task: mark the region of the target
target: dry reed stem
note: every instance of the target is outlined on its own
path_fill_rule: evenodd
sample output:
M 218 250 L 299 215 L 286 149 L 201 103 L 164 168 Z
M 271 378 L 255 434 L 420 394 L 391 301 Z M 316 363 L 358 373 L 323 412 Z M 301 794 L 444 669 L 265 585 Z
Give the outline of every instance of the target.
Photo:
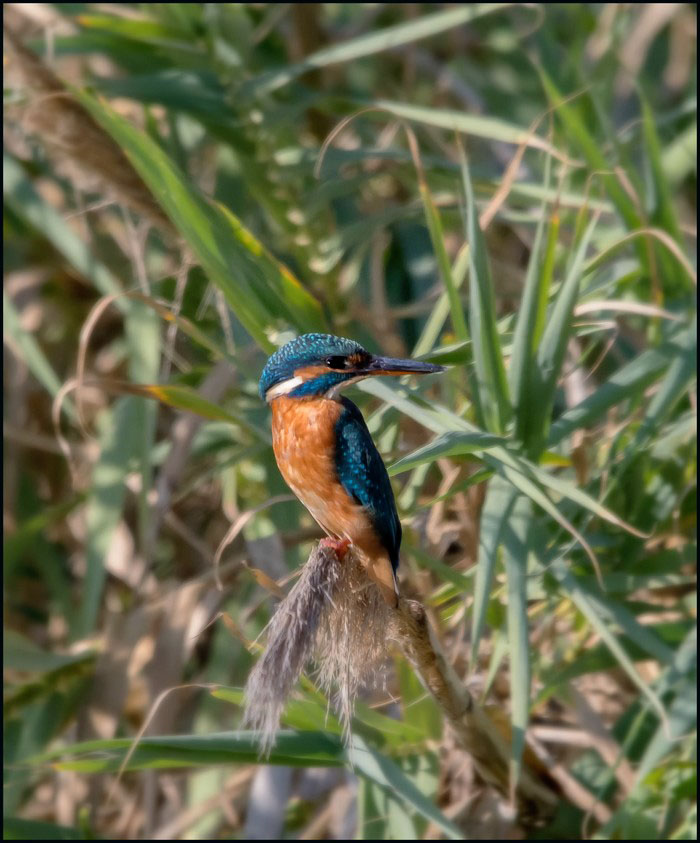
M 245 722 L 261 733 L 262 754 L 269 753 L 288 698 L 308 661 L 316 660 L 320 685 L 328 692 L 335 690 L 335 701 L 348 737 L 354 702 L 361 688 L 382 678 L 389 644 L 396 643 L 435 699 L 461 747 L 470 754 L 481 777 L 508 799 L 510 787 L 510 745 L 489 716 L 470 694 L 444 656 L 420 602 L 401 598 L 396 609 L 387 606 L 351 552 L 341 562 L 332 549 L 318 545 L 312 552 L 295 587 L 279 605 L 269 624 L 267 648 L 251 673 L 246 686 Z M 516 792 L 517 809 L 522 822 L 542 822 L 552 816 L 560 797 L 526 757 Z

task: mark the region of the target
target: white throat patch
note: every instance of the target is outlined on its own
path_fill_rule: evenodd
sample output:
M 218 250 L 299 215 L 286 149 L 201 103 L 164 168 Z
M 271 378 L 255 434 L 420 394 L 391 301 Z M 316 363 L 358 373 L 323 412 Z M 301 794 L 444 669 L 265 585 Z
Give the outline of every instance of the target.
M 268 403 L 277 397 L 288 394 L 298 386 L 305 382 L 301 377 L 296 376 L 279 383 L 267 390 L 265 398 Z

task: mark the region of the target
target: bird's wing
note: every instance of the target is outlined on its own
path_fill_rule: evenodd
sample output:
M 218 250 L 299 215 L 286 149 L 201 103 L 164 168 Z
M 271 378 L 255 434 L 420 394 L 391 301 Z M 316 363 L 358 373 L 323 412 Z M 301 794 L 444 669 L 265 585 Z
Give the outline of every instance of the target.
M 386 468 L 375 446 L 360 410 L 348 399 L 342 398 L 344 409 L 336 424 L 336 468 L 341 483 L 350 496 L 366 510 L 383 545 L 386 549 L 394 571 L 398 565 L 401 540 L 401 526 L 397 512 L 392 488 Z

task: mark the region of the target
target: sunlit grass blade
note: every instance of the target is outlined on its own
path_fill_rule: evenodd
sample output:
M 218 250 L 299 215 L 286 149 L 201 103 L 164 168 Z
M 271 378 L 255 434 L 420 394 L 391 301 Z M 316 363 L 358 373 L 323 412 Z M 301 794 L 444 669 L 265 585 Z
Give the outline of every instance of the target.
M 546 140 L 525 128 L 499 118 L 467 113 L 464 111 L 422 106 L 383 99 L 379 99 L 362 103 L 390 113 L 398 117 L 414 122 L 493 141 L 500 141 L 518 146 L 523 145 L 548 152 L 557 160 L 568 160 L 567 157 Z
M 601 578 L 599 565 L 596 557 L 588 542 L 576 527 L 564 516 L 556 505 L 551 500 L 547 494 L 538 484 L 508 465 L 502 464 L 500 468 L 502 475 L 510 481 L 514 487 L 528 497 L 549 515 L 577 540 L 587 555 L 599 579 Z
M 437 824 L 451 839 L 461 839 L 461 833 L 416 787 L 393 761 L 370 747 L 357 735 L 347 752 L 339 736 L 317 731 L 279 731 L 266 763 L 298 767 L 343 766 L 349 759 L 359 774 L 383 787 L 389 789 L 409 807 Z M 125 771 L 134 770 L 187 768 L 236 763 L 257 763 L 259 759 L 259 738 L 255 733 L 242 731 L 197 735 L 142 737 L 129 757 Z M 86 773 L 115 772 L 119 769 L 133 742 L 128 739 L 88 741 L 47 753 L 29 762 L 37 765 L 66 755 L 74 758 L 52 761 L 56 769 Z
M 657 131 L 656 124 L 650 105 L 646 97 L 642 93 L 641 97 L 642 115 L 642 124 L 646 156 L 650 173 L 646 189 L 652 194 L 647 200 L 647 207 L 651 207 L 651 223 L 665 230 L 675 242 L 682 246 L 683 240 L 673 204 L 669 182 L 663 171 L 661 155 L 661 146 Z M 678 285 L 677 272 L 675 262 L 666 250 L 654 244 L 654 251 L 659 263 L 666 293 L 673 295 L 687 289 L 687 285 Z
M 497 470 L 502 466 L 507 466 L 540 486 L 549 488 L 557 494 L 567 498 L 608 522 L 637 536 L 645 535 L 571 482 L 548 472 L 518 455 L 515 451 L 505 447 L 507 440 L 501 437 L 481 432 L 471 432 L 451 431 L 437 436 L 433 441 L 402 458 L 390 466 L 389 471 L 391 476 L 427 463 L 431 463 L 440 458 L 478 454 L 492 469 Z
M 281 327 L 294 327 L 300 332 L 324 329 L 324 322 L 319 304 L 302 286 L 289 270 L 273 257 L 261 243 L 246 229 L 234 214 L 220 204 L 209 201 L 191 185 L 162 149 L 149 137 L 118 115 L 104 103 L 87 94 L 78 92 L 79 101 L 120 146 L 199 260 L 212 281 L 222 290 L 230 307 L 250 333 L 266 351 L 275 349 L 269 337 Z
M 362 35 L 320 50 L 306 57 L 303 62 L 265 73 L 247 83 L 241 92 L 242 96 L 259 96 L 277 90 L 310 70 L 350 61 L 415 42 L 454 28 L 484 15 L 504 9 L 502 4 L 480 3 L 421 16 L 416 19 Z
M 676 652 L 673 662 L 661 675 L 655 684 L 655 693 L 661 697 L 673 690 L 676 694 L 669 704 L 668 723 L 659 723 L 647 744 L 635 771 L 635 780 L 628 797 L 599 833 L 600 838 L 611 839 L 621 836 L 629 822 L 628 802 L 633 801 L 645 787 L 651 784 L 650 779 L 666 774 L 664 759 L 678 749 L 684 737 L 696 731 L 697 719 L 697 627 L 693 627 Z M 686 825 L 686 833 L 682 828 L 674 834 L 674 839 L 692 839 L 696 825 L 695 818 L 691 812 Z M 681 761 L 688 773 L 687 783 L 692 786 L 694 778 L 694 764 Z M 637 717 L 636 726 L 641 725 L 645 720 L 645 706 Z
M 423 426 L 437 434 L 445 433 L 457 430 L 469 433 L 481 432 L 475 426 L 443 407 L 429 406 L 405 390 L 388 386 L 384 379 L 376 379 L 364 380 L 358 384 L 358 388 L 387 402 Z
M 669 277 L 673 279 L 678 273 L 677 267 L 681 268 L 695 286 L 697 283 L 697 272 L 687 257 L 676 242 L 667 232 L 662 229 L 650 227 L 643 227 L 630 232 L 620 237 L 598 253 L 594 258 L 588 261 L 584 269 L 584 275 L 590 274 L 601 266 L 609 262 L 611 257 L 623 250 L 631 243 L 640 244 L 646 248 L 649 243 L 653 243 L 657 251 L 669 260 L 664 262 L 666 272 L 671 273 Z M 660 245 L 664 249 L 659 249 Z
M 483 415 L 483 426 L 492 433 L 503 433 L 512 412 L 495 312 L 493 287 L 483 235 L 479 226 L 479 218 L 475 203 L 466 157 L 460 145 L 462 175 L 466 206 L 466 238 L 470 248 L 469 295 L 470 299 L 469 316 L 478 394 L 478 405 Z
M 663 723 L 659 724 L 657 731 L 647 747 L 636 771 L 636 779 L 637 785 L 643 782 L 645 777 L 658 766 L 663 757 L 672 750 L 679 739 L 696 728 L 697 712 L 697 687 L 694 680 L 697 669 L 697 627 L 694 627 L 675 653 L 664 677 L 666 684 L 676 690 L 676 696 L 669 709 L 669 730 L 665 729 Z
M 697 171 L 697 120 L 693 120 L 689 126 L 664 147 L 661 153 L 661 165 L 664 176 L 672 189 L 678 187 L 687 176 Z
M 673 660 L 673 650 L 661 639 L 652 626 L 646 626 L 640 623 L 632 611 L 620 599 L 613 599 L 605 595 L 600 594 L 596 584 L 587 589 L 588 599 L 596 609 L 600 617 L 606 621 L 612 627 L 616 627 L 623 631 L 625 635 L 647 654 L 663 665 L 668 664 Z

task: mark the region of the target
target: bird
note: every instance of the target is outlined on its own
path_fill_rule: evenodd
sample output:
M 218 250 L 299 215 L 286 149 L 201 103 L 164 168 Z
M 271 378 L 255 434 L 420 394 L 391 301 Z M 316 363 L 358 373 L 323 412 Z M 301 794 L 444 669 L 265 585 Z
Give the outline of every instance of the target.
M 288 342 L 269 357 L 259 380 L 259 395 L 271 408 L 273 449 L 278 467 L 287 484 L 327 535 L 322 543 L 334 549 L 341 560 L 352 545 L 369 577 L 378 587 L 385 602 L 395 608 L 398 604 L 399 593 L 397 577 L 402 530 L 388 473 L 359 408 L 340 391 L 366 377 L 444 372 L 443 366 L 406 359 L 398 359 L 374 355 L 353 340 L 328 334 L 308 333 Z

